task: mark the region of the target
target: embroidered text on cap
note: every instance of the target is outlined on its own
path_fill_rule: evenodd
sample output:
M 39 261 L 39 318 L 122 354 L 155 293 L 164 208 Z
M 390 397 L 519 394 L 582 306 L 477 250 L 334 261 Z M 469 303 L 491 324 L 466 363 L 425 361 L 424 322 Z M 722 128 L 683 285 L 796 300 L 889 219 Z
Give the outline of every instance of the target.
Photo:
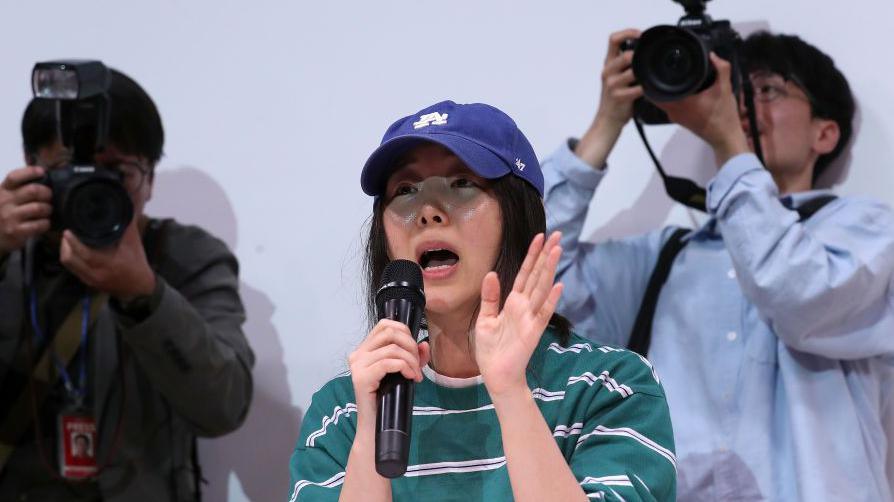
M 445 125 L 447 122 L 448 114 L 441 114 L 437 112 L 421 115 L 419 120 L 413 123 L 414 129 L 418 129 L 432 125 Z

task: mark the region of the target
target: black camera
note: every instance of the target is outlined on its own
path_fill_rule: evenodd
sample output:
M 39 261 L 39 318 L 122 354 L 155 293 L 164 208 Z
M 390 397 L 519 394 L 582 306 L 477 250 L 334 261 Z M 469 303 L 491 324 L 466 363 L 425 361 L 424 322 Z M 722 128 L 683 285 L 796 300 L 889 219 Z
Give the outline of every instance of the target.
M 109 109 L 110 105 L 107 94 L 110 78 L 108 69 L 100 61 L 67 60 L 36 63 L 32 73 L 32 86 L 35 98 L 52 101 L 55 106 L 56 127 L 62 144 L 70 155 L 68 164 L 51 170 L 38 182 L 50 187 L 53 193 L 53 216 L 51 222 L 53 229 L 69 229 L 86 245 L 97 248 L 109 246 L 119 241 L 133 217 L 133 204 L 123 182 L 121 173 L 95 166 L 94 157 L 106 147 L 108 135 Z
M 731 78 L 734 93 L 740 88 L 739 47 L 741 40 L 738 33 L 732 28 L 728 20 L 714 21 L 705 13 L 707 0 L 673 0 L 683 6 L 686 13 L 679 21 L 678 26 L 664 25 L 655 26 L 643 32 L 638 40 L 629 40 L 621 48 L 625 50 L 634 50 L 632 68 L 637 81 L 643 87 L 644 95 L 651 102 L 663 102 L 674 101 L 699 92 L 713 85 L 716 79 L 716 72 L 708 56 L 712 51 L 732 64 Z M 669 124 L 668 115 L 645 99 L 639 99 L 634 106 L 634 114 L 642 122 L 648 124 Z

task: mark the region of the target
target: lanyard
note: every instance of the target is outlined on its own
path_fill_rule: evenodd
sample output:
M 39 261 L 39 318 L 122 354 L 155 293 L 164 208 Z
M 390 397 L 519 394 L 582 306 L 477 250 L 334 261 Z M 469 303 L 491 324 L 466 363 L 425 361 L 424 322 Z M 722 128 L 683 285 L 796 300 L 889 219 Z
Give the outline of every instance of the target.
M 89 294 L 85 294 L 82 303 L 81 333 L 78 382 L 75 384 L 62 361 L 54 351 L 51 344 L 46 348 L 52 352 L 55 365 L 58 372 L 62 377 L 66 391 L 74 400 L 78 407 L 82 406 L 86 395 L 86 352 L 90 315 L 91 298 Z M 32 287 L 30 291 L 30 318 L 36 341 L 40 345 L 45 338 L 37 318 L 37 299 L 36 288 Z

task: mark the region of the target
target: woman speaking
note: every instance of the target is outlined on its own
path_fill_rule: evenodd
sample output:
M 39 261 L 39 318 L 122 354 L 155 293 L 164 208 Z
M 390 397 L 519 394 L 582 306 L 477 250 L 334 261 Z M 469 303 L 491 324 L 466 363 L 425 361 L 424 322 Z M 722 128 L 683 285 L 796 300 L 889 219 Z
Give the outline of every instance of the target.
M 544 237 L 543 177 L 533 148 L 509 116 L 491 106 L 444 101 L 394 122 L 363 168 L 361 187 L 374 198 L 367 248 L 367 286 L 371 323 L 376 319 L 374 303 L 379 277 L 390 260 L 410 260 L 422 267 L 427 331 L 419 344 L 406 325 L 386 318 L 378 321 L 349 358 L 350 371 L 329 381 L 315 394 L 290 463 L 291 480 L 288 501 L 499 501 L 674 500 L 676 478 L 673 436 L 664 392 L 650 363 L 633 352 L 592 343 L 572 333 L 568 322 L 554 312 L 563 287 L 553 281 L 560 252 L 558 234 Z M 390 480 L 377 473 L 375 459 L 377 392 L 382 378 L 396 372 L 415 382 L 408 465 L 403 475 Z

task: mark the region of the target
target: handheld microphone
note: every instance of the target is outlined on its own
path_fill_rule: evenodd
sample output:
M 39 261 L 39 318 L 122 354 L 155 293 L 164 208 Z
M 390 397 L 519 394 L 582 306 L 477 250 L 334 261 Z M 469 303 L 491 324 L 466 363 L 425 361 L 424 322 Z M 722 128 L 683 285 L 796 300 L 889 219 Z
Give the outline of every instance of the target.
M 377 473 L 388 478 L 395 478 L 404 474 L 407 467 L 409 452 L 414 383 L 398 372 L 388 374 L 383 378 L 377 391 L 377 410 L 375 444 L 376 457 L 375 462 Z M 407 260 L 393 260 L 385 267 L 381 280 L 381 285 L 375 296 L 377 315 L 379 320 L 385 318 L 401 322 L 408 326 L 413 339 L 417 337 L 424 311 L 425 301 L 421 267 L 414 262 Z

